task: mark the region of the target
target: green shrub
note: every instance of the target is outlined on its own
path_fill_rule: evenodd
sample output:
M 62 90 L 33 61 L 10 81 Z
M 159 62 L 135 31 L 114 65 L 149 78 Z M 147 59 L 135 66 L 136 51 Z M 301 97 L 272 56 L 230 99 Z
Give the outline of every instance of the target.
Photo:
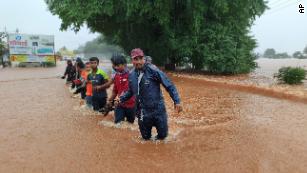
M 289 84 L 298 84 L 302 83 L 302 80 L 304 80 L 306 76 L 306 72 L 303 68 L 297 67 L 283 67 L 281 68 L 280 68 L 278 73 L 273 77 L 275 77 L 280 81 Z
M 44 67 L 54 67 L 57 65 L 53 62 L 43 62 L 42 65 Z
M 19 62 L 18 67 L 23 67 L 24 68 L 28 66 L 24 63 L 20 63 Z

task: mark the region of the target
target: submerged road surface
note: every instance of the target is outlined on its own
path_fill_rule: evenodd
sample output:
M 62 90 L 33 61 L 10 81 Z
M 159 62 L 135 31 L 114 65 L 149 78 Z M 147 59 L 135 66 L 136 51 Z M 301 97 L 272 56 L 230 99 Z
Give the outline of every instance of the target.
M 56 77 L 63 72 L 63 67 L 44 69 L 40 68 L 30 69 L 0 69 L 0 172 L 46 172 L 50 173 L 75 172 L 192 172 L 262 173 L 299 173 L 307 172 L 307 105 L 289 100 L 283 100 L 227 89 L 227 86 L 221 88 L 206 83 L 200 80 L 172 77 L 181 95 L 184 108 L 184 112 L 178 115 L 173 110 L 173 106 L 168 94 L 164 92 L 168 109 L 170 125 L 170 138 L 163 142 L 142 141 L 136 125 L 129 128 L 120 127 L 116 128 L 107 126 L 105 122 L 112 124 L 112 115 L 105 118 L 81 107 L 79 99 L 73 98 L 63 80 Z

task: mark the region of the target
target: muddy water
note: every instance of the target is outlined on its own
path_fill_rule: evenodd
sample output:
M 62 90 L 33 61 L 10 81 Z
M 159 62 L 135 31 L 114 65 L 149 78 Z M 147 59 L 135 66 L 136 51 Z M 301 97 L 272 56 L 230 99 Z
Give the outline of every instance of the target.
M 307 70 L 307 59 L 296 59 L 292 58 L 282 59 L 274 59 L 260 58 L 255 61 L 258 63 L 259 68 L 256 69 L 255 72 L 257 75 L 261 75 L 266 77 L 273 78 L 275 72 L 276 73 L 277 73 L 279 68 L 288 66 L 295 67 L 299 67 L 303 68 Z
M 0 172 L 232 172 L 236 173 L 261 172 L 271 173 L 278 172 L 306 172 L 307 166 L 307 109 L 305 104 L 240 92 L 207 84 L 201 80 L 172 77 L 181 95 L 185 111 L 179 115 L 174 113 L 169 96 L 165 93 L 167 108 L 170 120 L 170 138 L 165 142 L 145 142 L 139 139 L 139 134 L 135 127 L 127 128 L 114 128 L 108 126 L 112 120 L 112 114 L 107 117 L 103 117 L 84 109 L 80 105 L 80 100 L 73 98 L 63 80 L 56 78 L 63 71 L 63 65 L 56 68 L 44 69 L 6 69 L 0 70 L 0 104 Z

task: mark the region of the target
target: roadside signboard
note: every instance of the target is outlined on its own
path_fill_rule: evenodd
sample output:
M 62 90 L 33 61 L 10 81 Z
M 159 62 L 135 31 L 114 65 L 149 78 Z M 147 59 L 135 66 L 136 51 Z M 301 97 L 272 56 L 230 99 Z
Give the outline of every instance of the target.
M 14 34 L 9 34 L 8 37 L 8 44 L 10 56 L 10 60 L 13 62 L 55 62 L 54 40 L 54 36 L 50 35 L 38 35 L 22 34 L 16 33 Z

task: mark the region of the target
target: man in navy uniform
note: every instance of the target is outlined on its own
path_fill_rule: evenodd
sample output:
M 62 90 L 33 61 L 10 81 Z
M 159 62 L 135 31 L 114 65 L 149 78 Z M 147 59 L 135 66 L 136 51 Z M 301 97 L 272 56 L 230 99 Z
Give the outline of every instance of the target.
M 143 51 L 138 48 L 131 50 L 131 56 L 133 64 L 135 68 L 130 72 L 129 77 L 129 90 L 122 95 L 119 100 L 119 104 L 125 102 L 130 98 L 135 95 L 136 97 L 136 105 L 139 128 L 142 136 L 145 140 L 149 140 L 151 137 L 151 133 L 152 127 L 156 127 L 158 134 L 155 139 L 161 140 L 165 139 L 168 134 L 168 130 L 167 115 L 163 96 L 161 91 L 160 84 L 162 84 L 171 97 L 174 102 L 174 108 L 178 113 L 182 111 L 182 107 L 180 101 L 179 95 L 176 88 L 166 75 L 154 65 L 145 62 L 144 55 Z

